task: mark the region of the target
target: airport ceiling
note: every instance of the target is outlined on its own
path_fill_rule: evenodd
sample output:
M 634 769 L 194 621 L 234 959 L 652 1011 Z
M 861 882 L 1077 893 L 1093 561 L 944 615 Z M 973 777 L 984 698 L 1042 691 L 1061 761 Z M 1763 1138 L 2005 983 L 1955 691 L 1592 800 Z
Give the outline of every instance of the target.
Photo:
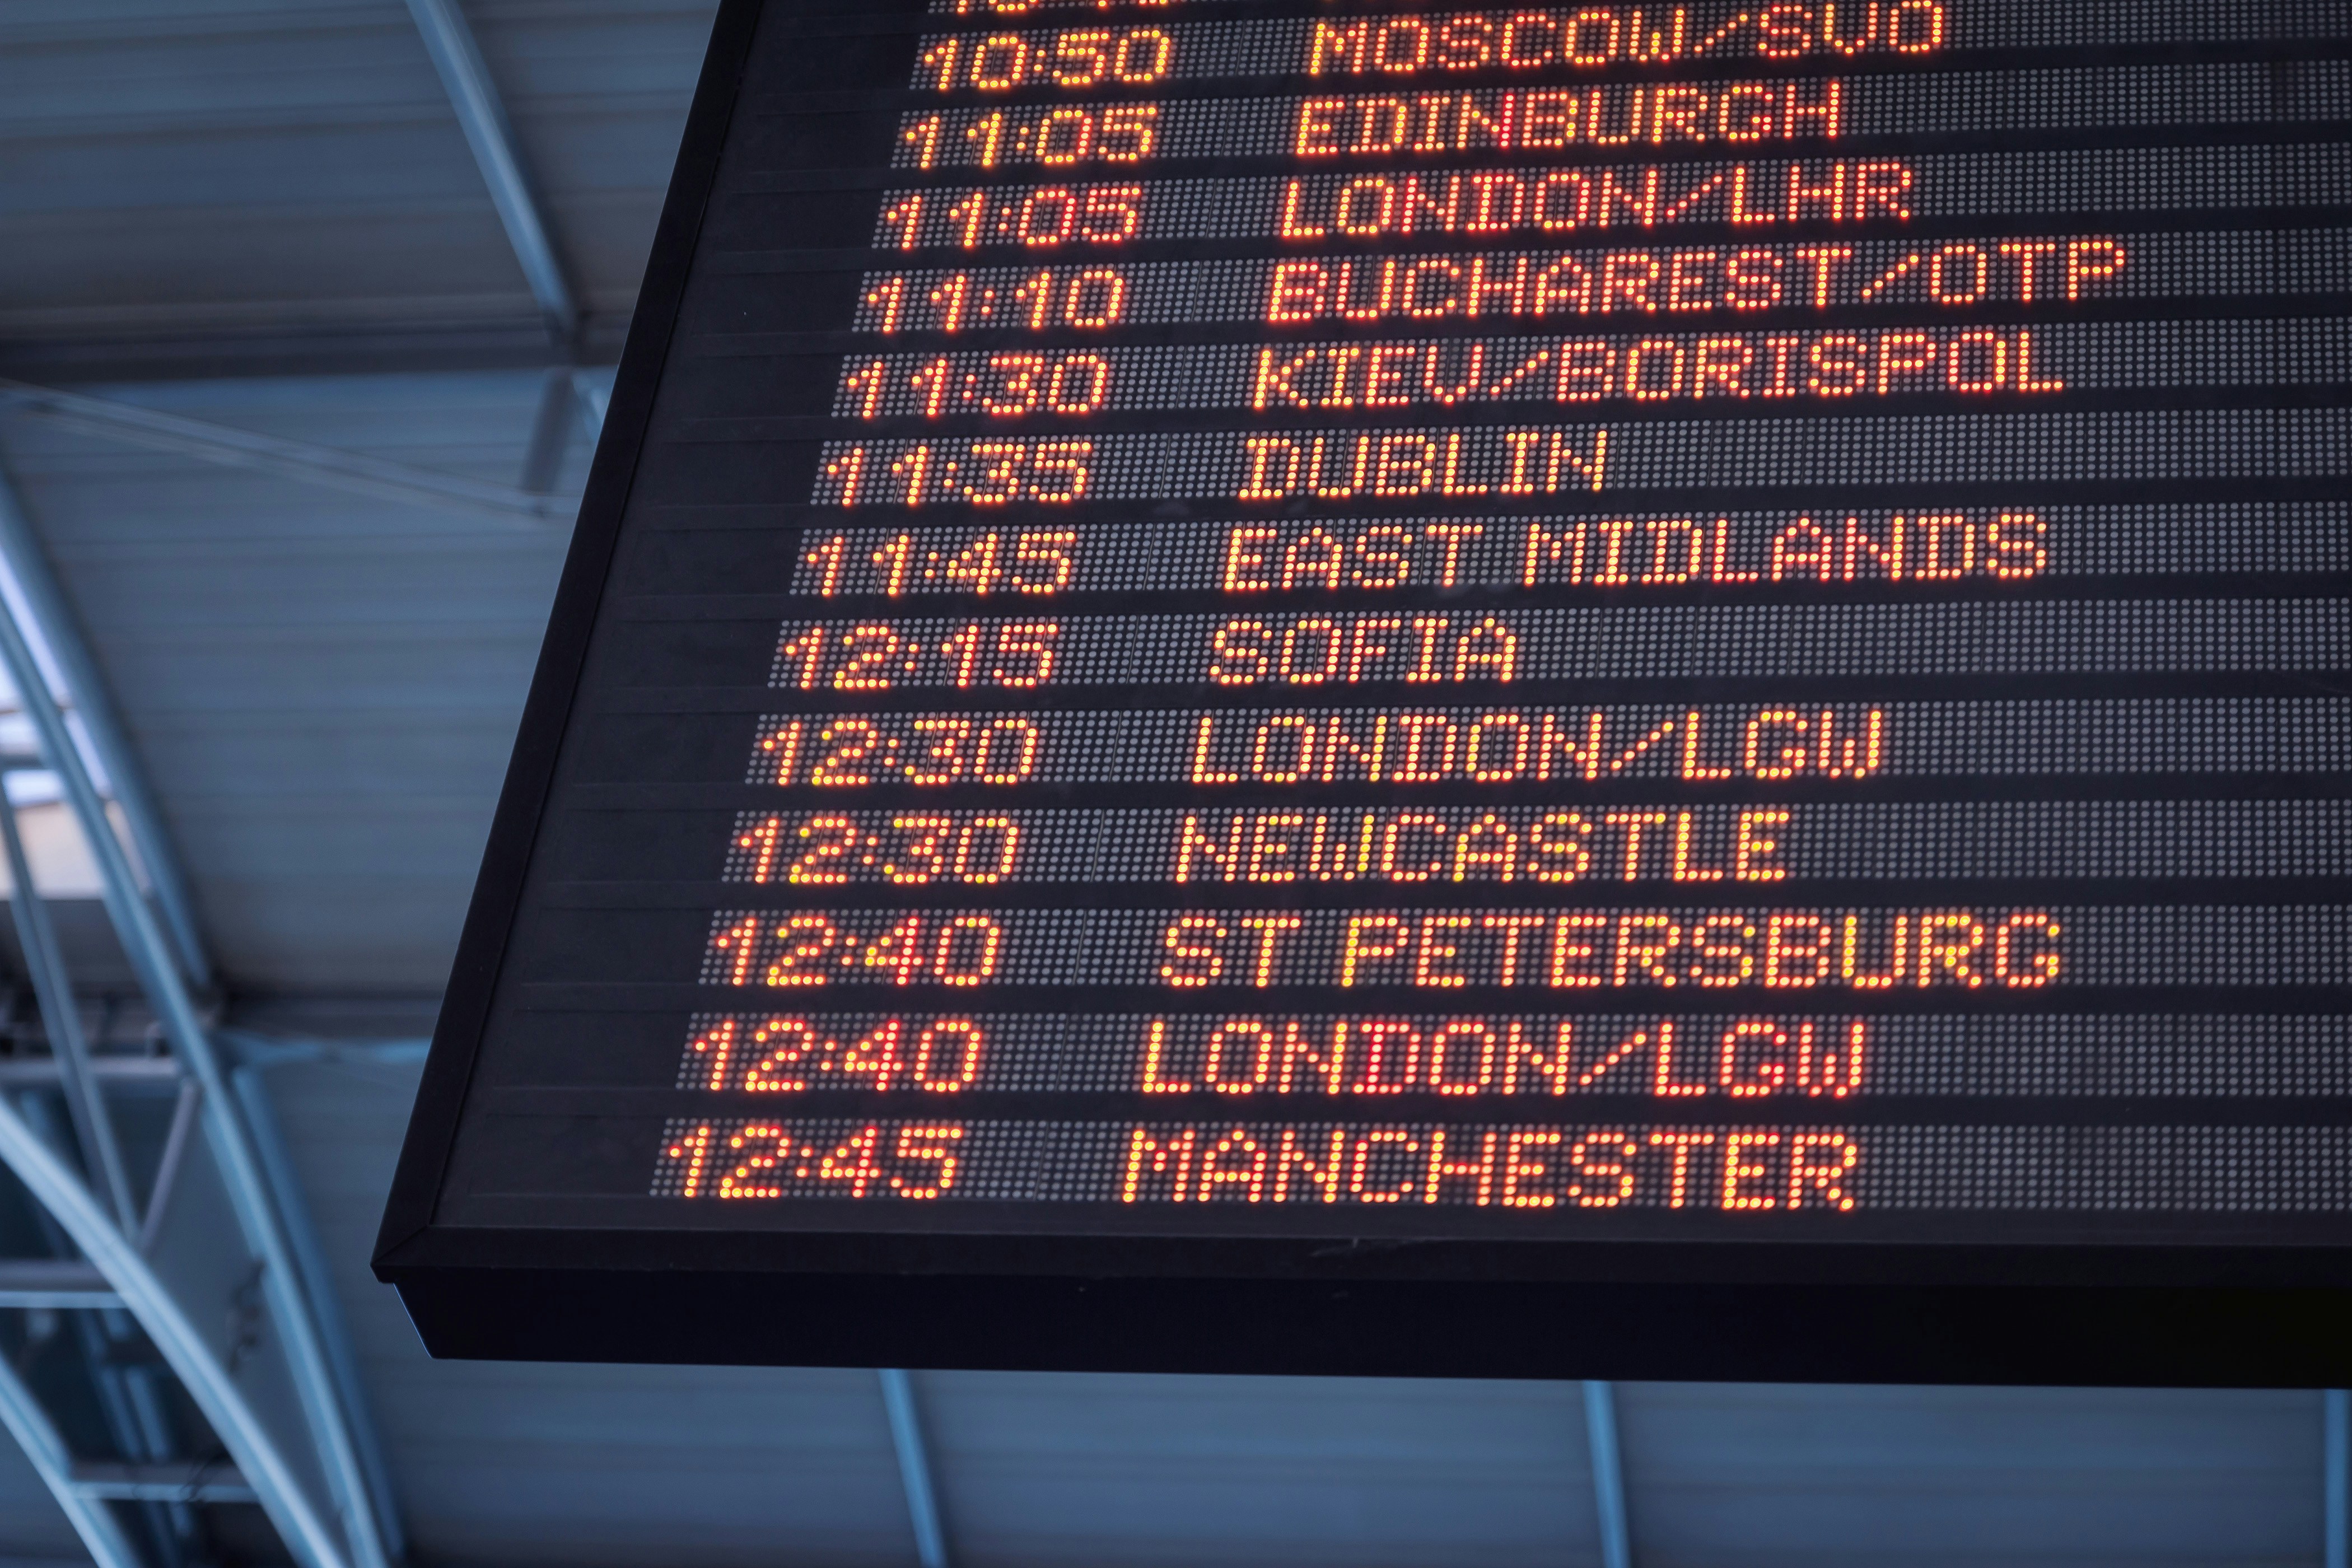
M 560 352 L 404 0 L 7 0 L 0 5 L 0 376 L 499 488 L 576 493 L 587 442 L 535 443 L 551 371 L 593 404 L 625 327 L 714 6 L 703 0 L 464 0 L 581 320 Z M 237 1022 L 268 1033 L 373 1041 L 422 1037 L 449 959 L 566 541 L 566 521 L 342 488 L 0 397 L 0 458 L 59 574 L 183 859 Z M 278 1114 L 337 1281 L 417 1564 L 908 1564 L 918 1552 L 877 1379 L 871 1373 L 431 1363 L 364 1263 L 417 1068 L 396 1046 L 271 1069 Z M 1651 1385 L 1617 1390 L 1633 1562 L 1646 1568 L 2295 1564 L 2320 1561 L 2322 1405 L 2316 1394 Z M 1602 1562 L 1582 1397 L 1577 1386 L 930 1373 L 918 1374 L 950 1554 L 959 1564 L 1578 1565 Z M 72 1533 L 14 1450 L 0 1445 L 0 1567 L 81 1560 Z

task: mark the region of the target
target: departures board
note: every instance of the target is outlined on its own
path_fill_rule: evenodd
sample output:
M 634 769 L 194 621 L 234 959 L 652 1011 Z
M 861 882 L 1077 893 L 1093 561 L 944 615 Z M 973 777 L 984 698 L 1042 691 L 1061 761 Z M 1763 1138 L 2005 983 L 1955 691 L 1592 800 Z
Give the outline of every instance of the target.
M 1512 7 L 1343 0 L 730 0 L 719 19 L 376 1259 L 440 1353 L 683 1361 L 1485 1373 L 2321 1382 L 2352 1372 L 2352 0 L 1740 0 Z

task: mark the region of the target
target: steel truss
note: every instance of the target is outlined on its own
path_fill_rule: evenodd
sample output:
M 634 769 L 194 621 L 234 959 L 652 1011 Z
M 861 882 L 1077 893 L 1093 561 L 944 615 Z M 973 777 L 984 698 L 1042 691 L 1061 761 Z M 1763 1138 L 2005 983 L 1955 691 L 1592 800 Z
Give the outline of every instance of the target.
M 37 756 L 0 756 L 0 848 L 10 877 L 9 914 L 35 1008 L 12 1029 L 20 1050 L 0 1058 L 0 1157 L 29 1200 L 16 1224 L 1 1220 L 0 1414 L 100 1568 L 194 1568 L 215 1558 L 206 1510 L 258 1504 L 300 1568 L 394 1568 L 402 1556 L 397 1521 L 327 1279 L 277 1140 L 258 1068 L 235 1064 L 210 1030 L 199 1000 L 205 963 L 171 856 L 94 690 L 71 678 L 94 679 L 14 492 L 0 482 L 0 664 L 39 741 Z M 100 875 L 107 915 L 137 987 L 91 1026 L 47 903 L 37 889 L 8 778 L 36 770 L 54 777 Z M 144 1026 L 124 1042 L 119 1026 L 127 1012 Z
M 162 827 L 21 505 L 0 475 L 0 661 L 39 738 L 38 758 L 0 758 L 0 776 L 37 769 L 55 775 L 100 872 L 107 911 L 166 1056 L 129 1058 L 94 1050 L 49 911 L 36 889 L 13 802 L 0 793 L 0 841 L 12 879 L 11 914 L 48 1054 L 34 1062 L 0 1058 L 0 1157 L 33 1197 L 50 1257 L 0 1259 L 0 1305 L 23 1320 L 14 1340 L 0 1322 L 0 1419 L 27 1454 L 101 1568 L 186 1568 L 207 1555 L 199 1515 L 207 1505 L 258 1503 L 302 1568 L 393 1568 L 402 1552 L 387 1474 L 365 1418 L 359 1376 L 271 1115 L 260 1059 L 229 1067 L 197 1003 L 212 978 L 192 906 Z M 551 360 L 520 484 L 504 486 L 68 392 L 0 381 L 0 407 L 107 437 L 366 495 L 526 524 L 567 521 L 577 502 L 552 492 L 571 441 L 600 433 L 606 395 L 582 364 L 582 321 L 478 48 L 455 0 L 409 1 L 541 310 Z M 167 1221 L 199 1142 L 250 1268 L 194 1284 L 167 1278 Z M 77 1357 L 114 1457 L 79 1456 L 25 1369 L 46 1370 L 62 1343 Z M 146 1147 L 117 1129 L 124 1090 L 172 1097 L 169 1115 L 148 1119 Z M 256 1358 L 272 1363 L 293 1396 L 272 1405 Z M 254 1321 L 225 1344 L 198 1323 Z M 934 1521 L 924 1561 L 944 1560 Z
M 271 1111 L 262 1068 L 280 1054 L 264 1047 L 232 1063 L 198 1002 L 213 982 L 193 907 L 161 826 L 22 507 L 0 474 L 0 662 L 38 737 L 38 757 L 0 757 L 0 845 L 11 879 L 10 912 L 47 1055 L 0 1057 L 0 1157 L 32 1199 L 33 1234 L 48 1256 L 0 1258 L 0 1414 L 101 1568 L 188 1568 L 210 1556 L 200 1515 L 207 1506 L 259 1504 L 301 1568 L 394 1568 L 403 1552 L 386 1473 L 367 1423 L 356 1369 Z M 517 153 L 503 107 L 457 0 L 409 2 L 541 311 L 550 367 L 520 485 L 503 486 L 46 387 L 0 381 L 0 407 L 117 439 L 362 494 L 526 523 L 567 521 L 576 503 L 552 492 L 571 440 L 600 431 L 605 395 L 582 365 L 582 316 Z M 37 769 L 55 776 L 100 871 L 107 913 L 144 1004 L 152 1049 L 125 1056 L 88 1027 L 51 914 L 35 883 L 7 776 Z M 78 1454 L 71 1431 L 106 1432 L 113 1455 Z M 61 1363 L 84 1408 L 58 1413 Z M 244 1267 L 219 1269 L 224 1236 L 236 1237 Z M 173 1247 L 175 1230 L 207 1225 L 194 1247 Z

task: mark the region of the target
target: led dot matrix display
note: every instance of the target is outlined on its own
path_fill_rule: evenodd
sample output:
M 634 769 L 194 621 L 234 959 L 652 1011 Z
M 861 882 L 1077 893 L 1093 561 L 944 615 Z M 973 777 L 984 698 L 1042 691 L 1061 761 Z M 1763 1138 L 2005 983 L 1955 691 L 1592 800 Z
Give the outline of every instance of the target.
M 1977 0 L 1495 8 L 1440 0 L 735 0 L 725 10 L 378 1258 L 438 1346 L 698 1357 L 1044 1364 L 1564 1370 L 1564 1351 L 1249 1351 L 1225 1328 L 1175 1347 L 1087 1338 L 1075 1280 L 1296 1326 L 1324 1287 L 1464 1321 L 1561 1286 L 1767 1289 L 2140 1287 L 2240 1270 L 2250 1285 L 2352 1289 L 2352 4 Z M 527 1331 L 483 1303 L 526 1268 L 601 1297 L 620 1329 Z M 776 1304 L 799 1341 L 661 1339 L 726 1293 Z M 935 1322 L 872 1316 L 879 1282 L 920 1280 Z

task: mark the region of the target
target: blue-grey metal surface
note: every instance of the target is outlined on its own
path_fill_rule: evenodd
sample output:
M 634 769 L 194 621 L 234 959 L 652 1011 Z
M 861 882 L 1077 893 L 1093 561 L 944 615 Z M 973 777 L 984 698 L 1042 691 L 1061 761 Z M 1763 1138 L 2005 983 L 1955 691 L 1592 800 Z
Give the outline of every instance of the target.
M 10 1258 L 0 1262 L 0 1306 L 16 1308 L 119 1307 L 121 1300 L 93 1267 L 80 1260 Z
M 2030 1568 L 2316 1563 L 2321 1545 L 2320 1427 L 2317 1394 L 2270 1392 L 1620 1384 L 1621 1430 L 1639 1555 L 1645 1564 L 1819 1564 L 1825 1568 L 1904 1563 Z

